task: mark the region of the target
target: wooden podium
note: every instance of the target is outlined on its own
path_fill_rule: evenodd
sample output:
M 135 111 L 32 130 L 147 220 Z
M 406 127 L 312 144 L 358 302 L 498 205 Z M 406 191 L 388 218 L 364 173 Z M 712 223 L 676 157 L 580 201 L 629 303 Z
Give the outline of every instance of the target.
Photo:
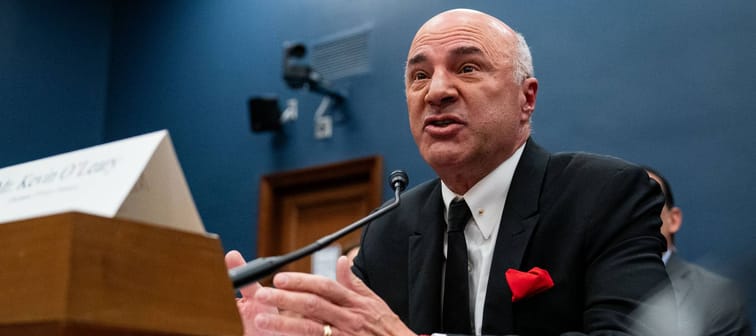
M 190 233 L 162 227 L 118 219 L 112 219 L 78 213 L 66 213 L 21 221 L 0 224 L 0 335 L 46 336 L 71 335 L 243 335 L 243 330 L 236 306 L 233 289 L 223 259 L 223 251 L 219 240 L 213 236 Z

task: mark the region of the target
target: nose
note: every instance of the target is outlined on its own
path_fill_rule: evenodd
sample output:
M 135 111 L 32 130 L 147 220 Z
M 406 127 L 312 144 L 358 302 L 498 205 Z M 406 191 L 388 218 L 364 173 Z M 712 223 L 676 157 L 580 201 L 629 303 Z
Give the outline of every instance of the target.
M 441 70 L 436 70 L 431 78 L 428 90 L 425 96 L 426 103 L 433 106 L 444 107 L 453 103 L 458 99 L 458 92 L 451 75 L 445 71 Z

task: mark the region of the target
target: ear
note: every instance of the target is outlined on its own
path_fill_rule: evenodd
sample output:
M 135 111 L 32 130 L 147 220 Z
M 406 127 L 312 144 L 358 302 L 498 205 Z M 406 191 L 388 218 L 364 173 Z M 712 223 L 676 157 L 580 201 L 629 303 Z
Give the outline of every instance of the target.
M 669 216 L 670 220 L 669 227 L 669 231 L 671 234 L 675 234 L 680 228 L 682 224 L 682 210 L 678 207 L 672 207 L 669 211 Z
M 526 119 L 530 119 L 535 109 L 538 87 L 538 83 L 537 78 L 531 77 L 526 79 L 522 82 L 521 89 L 524 98 L 521 103 L 521 109 L 524 114 Z

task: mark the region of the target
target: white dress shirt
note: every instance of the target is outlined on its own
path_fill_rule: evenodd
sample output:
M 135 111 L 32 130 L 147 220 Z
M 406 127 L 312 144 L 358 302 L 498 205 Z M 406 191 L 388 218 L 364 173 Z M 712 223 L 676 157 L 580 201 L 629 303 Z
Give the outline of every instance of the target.
M 523 144 L 515 153 L 484 178 L 477 183 L 464 195 L 456 195 L 442 182 L 442 197 L 447 211 L 452 200 L 456 197 L 464 198 L 472 213 L 472 223 L 468 222 L 464 232 L 468 252 L 469 288 L 470 307 L 474 307 L 470 317 L 474 324 L 475 334 L 480 335 L 481 331 L 484 306 L 489 274 L 495 245 L 503 210 L 515 169 L 520 159 L 525 145 Z M 444 254 L 446 257 L 447 242 L 445 237 L 444 246 Z

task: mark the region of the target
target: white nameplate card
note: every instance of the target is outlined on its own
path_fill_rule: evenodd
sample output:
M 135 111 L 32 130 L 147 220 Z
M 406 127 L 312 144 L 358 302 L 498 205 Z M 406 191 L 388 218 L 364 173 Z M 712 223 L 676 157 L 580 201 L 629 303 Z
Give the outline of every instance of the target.
M 179 164 L 168 132 L 163 130 L 147 134 L 8 167 L 0 170 L 0 223 L 32 218 L 72 211 L 76 211 L 105 217 L 127 219 L 201 233 L 205 231 Z

